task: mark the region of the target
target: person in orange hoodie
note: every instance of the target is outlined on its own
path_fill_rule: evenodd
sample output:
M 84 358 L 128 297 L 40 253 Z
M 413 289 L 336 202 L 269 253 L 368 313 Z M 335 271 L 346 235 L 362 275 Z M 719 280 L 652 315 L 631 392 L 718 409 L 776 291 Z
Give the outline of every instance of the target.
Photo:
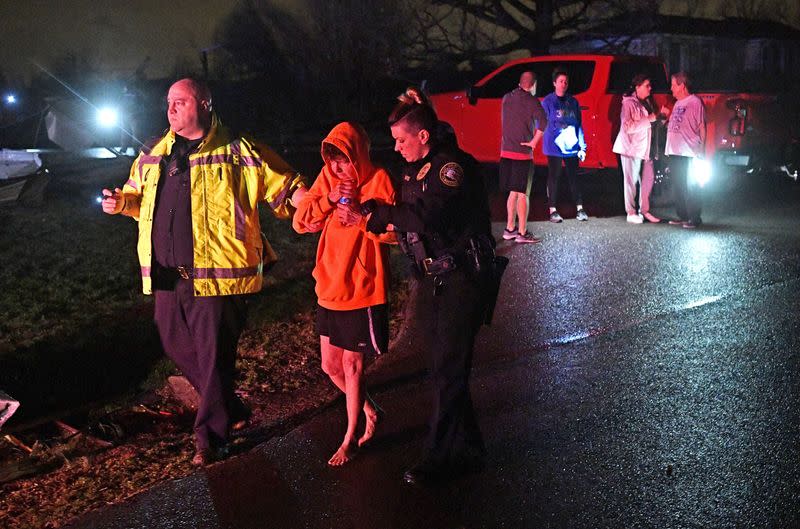
M 325 163 L 315 182 L 297 207 L 292 226 L 299 233 L 321 232 L 313 275 L 318 299 L 317 330 L 320 335 L 321 361 L 323 369 L 337 387 L 346 394 L 347 427 L 342 444 L 327 463 L 338 467 L 351 460 L 362 446 L 372 438 L 383 412 L 367 393 L 363 375 L 364 366 L 377 355 L 385 352 L 388 345 L 388 247 L 384 243 L 396 242 L 393 233 L 376 235 L 366 231 L 366 217 L 360 212 L 360 203 L 371 199 L 384 204 L 394 204 L 395 196 L 389 175 L 386 171 L 373 165 L 369 156 L 369 137 L 360 125 L 344 122 L 334 127 L 322 143 L 322 156 Z M 359 415 L 362 410 L 367 418 L 364 434 L 356 441 L 356 431 Z

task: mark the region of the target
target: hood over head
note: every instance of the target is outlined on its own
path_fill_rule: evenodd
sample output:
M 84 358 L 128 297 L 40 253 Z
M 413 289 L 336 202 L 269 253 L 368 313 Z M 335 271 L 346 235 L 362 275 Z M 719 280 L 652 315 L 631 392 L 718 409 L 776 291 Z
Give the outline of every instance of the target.
M 361 184 L 366 177 L 374 172 L 375 168 L 370 159 L 369 153 L 370 143 L 366 132 L 361 125 L 351 122 L 342 122 L 334 127 L 322 142 L 322 155 L 325 165 L 323 172 L 327 178 L 334 178 L 328 167 L 328 160 L 323 149 L 326 143 L 334 146 L 345 154 L 354 166 L 358 176 L 358 184 Z

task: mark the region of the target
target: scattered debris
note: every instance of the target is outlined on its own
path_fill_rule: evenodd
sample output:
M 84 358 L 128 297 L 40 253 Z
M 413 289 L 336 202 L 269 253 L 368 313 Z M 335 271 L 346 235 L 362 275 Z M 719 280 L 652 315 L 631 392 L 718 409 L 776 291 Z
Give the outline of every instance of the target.
M 28 446 L 16 437 L 10 434 L 6 434 L 3 439 L 17 448 L 26 452 L 29 454 L 34 450 Z
M 197 410 L 199 405 L 199 396 L 194 388 L 184 376 L 169 376 L 167 382 L 167 384 L 174 397 L 182 404 L 186 407 L 192 410 Z
M 0 390 L 0 429 L 2 426 L 15 412 L 21 403 L 11 397 L 7 394 Z
M 76 429 L 61 421 L 57 420 L 53 422 L 57 427 L 67 435 L 66 440 L 68 440 L 76 436 L 83 436 L 88 443 L 96 445 L 103 448 L 109 448 L 113 446 L 113 443 L 103 440 Z

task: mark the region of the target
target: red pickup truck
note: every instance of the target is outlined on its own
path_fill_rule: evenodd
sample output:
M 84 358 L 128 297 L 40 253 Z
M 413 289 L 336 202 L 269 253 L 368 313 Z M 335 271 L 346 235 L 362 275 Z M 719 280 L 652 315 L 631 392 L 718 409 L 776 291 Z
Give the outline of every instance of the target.
M 588 149 L 583 168 L 618 168 L 618 158 L 611 150 L 620 126 L 621 97 L 628 89 L 632 78 L 638 73 L 649 74 L 657 104 L 670 107 L 674 104 L 664 63 L 655 57 L 586 54 L 569 54 L 532 57 L 512 61 L 500 67 L 466 90 L 428 95 L 440 119 L 449 123 L 453 127 L 461 147 L 482 162 L 495 162 L 499 160 L 501 131 L 500 110 L 502 96 L 516 86 L 522 71 L 531 70 L 537 74 L 537 96 L 541 98 L 553 90 L 551 75 L 556 66 L 565 68 L 570 74 L 569 92 L 574 95 L 581 105 L 583 126 Z M 797 138 L 790 138 L 787 115 L 781 115 L 775 94 L 697 93 L 705 103 L 707 120 L 706 158 L 714 161 L 718 168 L 727 167 L 749 168 L 759 165 L 768 159 L 780 162 L 792 142 L 797 143 Z M 546 166 L 546 161 L 539 146 L 534 154 L 535 163 Z

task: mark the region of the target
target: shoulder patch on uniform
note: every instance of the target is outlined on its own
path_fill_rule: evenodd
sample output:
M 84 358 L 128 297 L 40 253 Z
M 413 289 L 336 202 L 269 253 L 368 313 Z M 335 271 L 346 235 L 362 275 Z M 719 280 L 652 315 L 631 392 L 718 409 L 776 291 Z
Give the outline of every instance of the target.
M 417 182 L 418 181 L 422 180 L 426 176 L 429 171 L 431 167 L 431 163 L 429 162 L 422 166 L 422 167 L 419 171 L 416 177 Z
M 464 173 L 462 168 L 457 162 L 449 162 L 442 166 L 439 173 L 439 176 L 442 183 L 449 187 L 458 187 L 463 183 Z

